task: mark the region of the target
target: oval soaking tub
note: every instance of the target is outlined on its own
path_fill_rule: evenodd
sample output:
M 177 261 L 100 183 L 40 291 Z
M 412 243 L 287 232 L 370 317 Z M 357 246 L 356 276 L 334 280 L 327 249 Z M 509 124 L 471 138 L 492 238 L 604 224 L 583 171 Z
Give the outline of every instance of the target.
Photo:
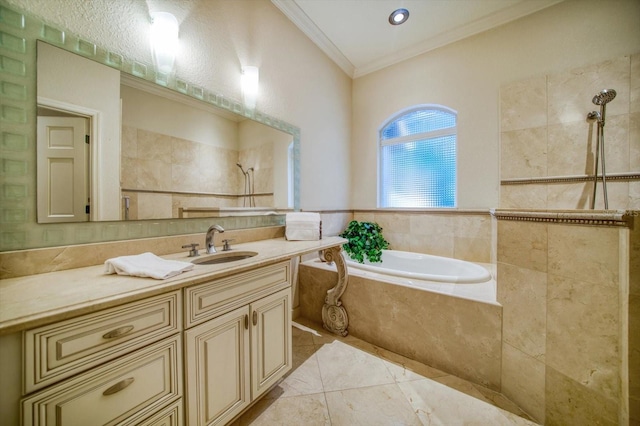
M 355 268 L 392 276 L 437 282 L 466 284 L 479 283 L 484 283 L 492 279 L 490 272 L 481 266 L 473 263 L 456 259 L 417 253 L 393 250 L 383 250 L 381 263 L 371 263 L 367 259 L 363 265 L 345 255 L 345 259 L 350 268 Z

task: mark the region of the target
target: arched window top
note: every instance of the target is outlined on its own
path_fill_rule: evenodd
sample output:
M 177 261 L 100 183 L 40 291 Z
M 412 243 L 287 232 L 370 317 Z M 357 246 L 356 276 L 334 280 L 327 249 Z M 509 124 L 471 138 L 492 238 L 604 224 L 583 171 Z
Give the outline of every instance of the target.
M 383 124 L 379 133 L 379 189 L 378 206 L 384 208 L 452 208 L 456 206 L 457 168 L 456 142 L 457 138 L 457 113 L 447 107 L 432 105 L 419 105 L 398 112 Z
M 455 128 L 457 114 L 453 111 L 444 107 L 432 105 L 422 105 L 400 113 L 389 119 L 380 132 L 380 141 L 385 140 L 431 132 L 451 128 Z

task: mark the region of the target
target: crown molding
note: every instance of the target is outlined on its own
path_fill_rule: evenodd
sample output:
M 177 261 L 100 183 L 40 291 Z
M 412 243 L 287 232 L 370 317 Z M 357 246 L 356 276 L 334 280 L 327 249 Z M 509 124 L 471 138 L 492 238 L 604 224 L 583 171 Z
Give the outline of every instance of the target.
M 319 28 L 315 24 L 298 5 L 295 1 L 289 0 L 271 0 L 274 5 L 280 10 L 306 35 L 334 62 L 350 77 L 354 78 L 355 67 Z
M 523 1 L 485 17 L 437 35 L 417 44 L 398 51 L 394 54 L 375 60 L 363 66 L 356 68 L 306 14 L 298 5 L 295 0 L 270 0 L 279 9 L 331 59 L 348 75 L 354 79 L 444 46 L 502 25 L 559 3 L 565 0 L 551 0 Z

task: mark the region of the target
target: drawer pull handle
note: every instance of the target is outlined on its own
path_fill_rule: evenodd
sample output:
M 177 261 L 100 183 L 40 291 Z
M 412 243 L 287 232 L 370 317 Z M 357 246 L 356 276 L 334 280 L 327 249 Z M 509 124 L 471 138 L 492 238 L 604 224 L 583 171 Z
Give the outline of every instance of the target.
M 258 316 L 257 311 L 253 311 L 253 316 L 252 321 L 253 319 L 253 324 L 254 326 L 257 325 L 258 320 Z
M 248 329 L 249 327 L 249 316 L 247 315 L 246 314 L 244 320 L 245 329 Z
M 113 385 L 107 389 L 103 392 L 103 395 L 106 396 L 114 394 L 124 389 L 134 382 L 135 379 L 132 377 L 125 379 Z
M 105 333 L 102 337 L 105 339 L 112 339 L 121 337 L 131 332 L 134 328 L 134 326 L 130 325 L 129 326 L 125 326 L 117 328 L 109 332 Z

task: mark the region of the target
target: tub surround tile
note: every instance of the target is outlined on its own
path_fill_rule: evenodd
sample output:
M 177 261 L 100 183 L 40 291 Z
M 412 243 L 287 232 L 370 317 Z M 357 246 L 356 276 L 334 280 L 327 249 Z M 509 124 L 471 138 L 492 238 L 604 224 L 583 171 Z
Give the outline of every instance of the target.
M 492 216 L 484 214 L 482 215 L 464 215 L 454 216 L 454 236 L 458 237 L 478 239 L 492 239 Z
M 525 411 L 531 417 L 542 424 L 545 424 L 545 364 L 541 361 L 534 358 L 520 351 L 507 343 L 503 343 L 502 348 L 502 393 Z
M 454 237 L 453 242 L 454 251 L 451 257 L 471 262 L 486 263 L 491 263 L 491 238 L 486 238 L 482 239 L 478 238 L 474 238 Z
M 422 424 L 411 405 L 396 383 L 388 385 L 344 390 L 336 392 L 326 392 L 326 399 L 332 425 L 377 425 L 381 426 L 393 424 L 410 425 L 418 426 Z
M 538 127 L 536 128 L 526 129 L 502 132 L 500 141 L 501 145 L 501 156 L 500 161 L 501 165 L 500 174 L 500 179 L 505 179 L 535 177 L 540 177 L 547 176 L 547 127 Z
M 546 342 L 547 314 L 546 310 L 547 290 L 547 274 L 542 272 L 502 263 L 498 263 L 497 268 L 498 283 L 497 298 L 503 307 L 503 341 L 517 349 L 538 360 L 544 362 L 546 349 Z
M 556 275 L 582 280 L 600 285 L 612 286 L 616 288 L 619 277 L 619 266 L 618 262 L 619 250 L 619 230 L 611 227 L 602 227 L 566 226 L 551 224 L 548 228 L 549 273 Z
M 640 53 L 636 53 L 638 54 L 631 55 L 630 64 L 630 113 L 636 113 L 640 112 Z
M 631 171 L 640 171 L 640 112 L 636 112 L 629 115 L 629 162 L 630 160 L 629 169 Z M 607 132 L 609 128 L 605 126 Z
M 172 196 L 169 194 L 139 193 L 137 197 L 138 204 L 137 209 L 137 219 L 157 219 L 169 217 L 172 217 Z
M 374 213 L 374 222 L 378 223 L 382 227 L 385 234 L 388 232 L 403 233 L 410 233 L 410 217 L 404 214 L 396 213 Z
M 157 133 L 140 129 L 137 130 L 137 157 L 140 159 L 159 160 L 169 164 L 171 160 L 171 152 L 172 148 L 170 136 Z
M 618 425 L 618 404 L 609 396 L 598 393 L 587 387 L 580 384 L 551 368 L 546 368 L 546 387 L 545 396 L 546 402 L 545 425 L 585 425 L 589 424 L 609 426 Z
M 548 225 L 540 223 L 528 223 L 518 222 L 498 221 L 498 235 L 499 233 L 497 254 L 499 263 L 506 263 L 542 272 L 547 272 L 547 231 Z
M 499 389 L 500 357 L 501 306 L 472 301 L 368 280 L 351 274 L 347 289 L 341 299 L 348 313 L 350 322 L 350 335 L 420 362 L 494 389 Z M 321 324 L 321 312 L 326 292 L 335 282 L 336 273 L 306 265 L 301 265 L 299 274 L 300 280 L 300 300 L 301 316 Z M 462 336 L 455 339 L 450 336 Z
M 502 87 L 500 91 L 500 123 L 502 130 L 506 131 L 529 128 L 544 126 L 548 123 L 546 114 L 547 106 L 546 76 L 542 76 L 526 80 L 508 84 Z
M 618 294 L 618 287 L 609 283 L 591 283 L 549 274 L 547 309 L 547 326 L 546 363 L 557 371 L 586 387 L 601 395 L 615 398 L 619 397 L 620 388 L 619 365 L 620 361 L 619 344 L 619 330 L 620 324 Z
M 411 238 L 408 234 L 405 240 L 408 241 L 408 245 L 405 245 L 405 251 L 427 254 L 452 258 L 455 256 L 455 240 L 452 234 L 447 235 L 435 236 L 430 236 L 422 235 Z

